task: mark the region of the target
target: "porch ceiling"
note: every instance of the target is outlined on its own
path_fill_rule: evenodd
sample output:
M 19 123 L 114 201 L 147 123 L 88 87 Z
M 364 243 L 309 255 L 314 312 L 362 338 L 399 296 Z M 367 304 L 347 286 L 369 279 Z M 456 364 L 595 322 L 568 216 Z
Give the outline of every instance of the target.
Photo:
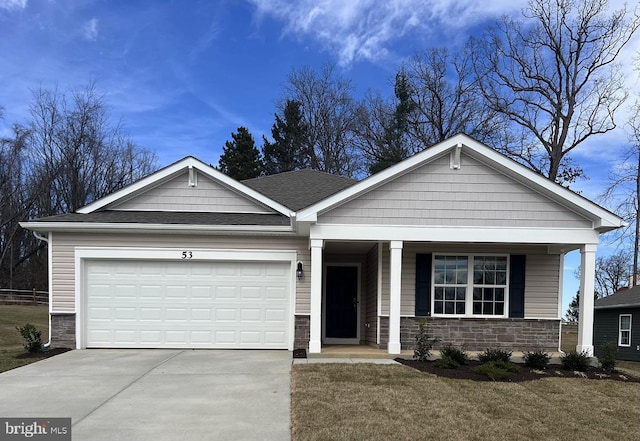
M 324 249 L 326 253 L 335 254 L 363 254 L 368 252 L 373 246 L 377 244 L 377 241 L 365 242 L 360 241 L 356 242 L 340 242 L 326 241 Z

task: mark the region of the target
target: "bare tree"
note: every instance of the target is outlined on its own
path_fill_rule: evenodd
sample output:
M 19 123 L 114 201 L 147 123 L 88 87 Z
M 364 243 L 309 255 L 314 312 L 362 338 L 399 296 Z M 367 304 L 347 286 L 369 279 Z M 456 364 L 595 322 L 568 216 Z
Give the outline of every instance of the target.
M 596 258 L 595 283 L 594 291 L 597 298 L 600 298 L 611 295 L 628 284 L 632 257 L 632 253 L 623 249 L 609 256 L 599 257 Z M 580 278 L 580 266 L 575 271 L 576 278 Z
M 624 242 L 633 242 L 633 261 L 631 273 L 633 278 L 632 285 L 639 284 L 638 275 L 639 269 L 638 262 L 640 247 L 640 225 L 638 221 L 640 213 L 640 99 L 631 107 L 632 113 L 628 124 L 629 130 L 629 144 L 620 163 L 617 164 L 614 170 L 609 176 L 609 185 L 603 194 L 602 199 L 606 202 L 627 221 L 628 225 L 624 228 L 614 233 L 616 238 Z
M 523 12 L 524 20 L 517 21 L 505 16 L 497 27 L 489 30 L 483 40 L 472 39 L 470 45 L 474 67 L 488 106 L 492 109 L 503 114 L 523 132 L 516 142 L 502 145 L 504 152 L 529 166 L 534 170 L 552 180 L 562 183 L 569 183 L 584 172 L 578 167 L 573 167 L 567 154 L 591 136 L 608 132 L 616 127 L 614 115 L 627 96 L 620 67 L 615 61 L 640 24 L 637 11 L 631 13 L 625 8 L 610 12 L 608 0 L 530 0 L 528 8 Z
M 334 65 L 326 64 L 317 72 L 308 66 L 292 70 L 285 86 L 286 97 L 282 100 L 283 106 L 287 99 L 299 102 L 307 129 L 307 139 L 304 151 L 311 168 L 335 174 L 352 177 L 358 173 L 361 166 L 358 153 L 353 143 L 356 115 L 356 108 L 352 93 L 353 86 L 349 80 L 337 74 Z
M 135 145 L 124 132 L 119 124 L 111 124 L 103 97 L 98 94 L 94 85 L 90 84 L 86 89 L 65 95 L 53 90 L 35 90 L 31 110 L 31 123 L 25 126 L 14 125 L 12 136 L 0 140 L 0 282 L 44 289 L 47 285 L 45 244 L 35 239 L 32 234 L 19 226 L 19 221 L 73 211 L 146 175 L 155 169 L 155 155 Z
M 409 129 L 414 153 L 420 151 L 459 133 L 464 133 L 482 142 L 493 144 L 504 133 L 505 119 L 496 110 L 484 104 L 479 82 L 473 70 L 468 54 L 463 52 L 452 58 L 446 49 L 433 49 L 415 55 L 406 68 L 413 106 L 409 119 Z
M 136 146 L 124 132 L 120 124 L 111 124 L 103 97 L 92 82 L 83 90 L 71 92 L 69 97 L 54 90 L 39 89 L 34 92 L 34 101 L 31 106 L 31 150 L 36 168 L 41 175 L 51 177 L 47 199 L 41 202 L 48 205 L 44 211 L 51 213 L 71 212 L 128 184 L 148 174 L 155 169 L 155 154 Z

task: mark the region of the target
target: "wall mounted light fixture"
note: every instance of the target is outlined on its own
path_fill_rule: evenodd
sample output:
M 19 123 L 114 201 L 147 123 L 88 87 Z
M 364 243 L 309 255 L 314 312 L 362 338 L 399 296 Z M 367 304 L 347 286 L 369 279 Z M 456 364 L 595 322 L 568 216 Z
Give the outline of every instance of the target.
M 296 275 L 298 279 L 298 280 L 302 279 L 304 273 L 303 272 L 303 263 L 302 261 L 298 261 L 296 265 L 297 265 L 296 271 Z

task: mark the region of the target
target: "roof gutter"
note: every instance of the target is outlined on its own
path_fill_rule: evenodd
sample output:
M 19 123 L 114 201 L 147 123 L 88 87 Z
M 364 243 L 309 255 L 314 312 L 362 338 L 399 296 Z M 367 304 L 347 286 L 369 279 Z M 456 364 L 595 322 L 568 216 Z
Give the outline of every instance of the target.
M 264 226 L 256 225 L 203 225 L 181 224 L 152 224 L 130 223 L 92 223 L 70 222 L 21 222 L 19 226 L 37 232 L 66 231 L 88 231 L 95 232 L 102 231 L 163 232 L 169 231 L 187 233 L 196 232 L 201 233 L 205 232 L 218 233 L 240 233 L 244 232 L 257 233 L 287 233 L 294 232 L 293 225 L 287 225 Z

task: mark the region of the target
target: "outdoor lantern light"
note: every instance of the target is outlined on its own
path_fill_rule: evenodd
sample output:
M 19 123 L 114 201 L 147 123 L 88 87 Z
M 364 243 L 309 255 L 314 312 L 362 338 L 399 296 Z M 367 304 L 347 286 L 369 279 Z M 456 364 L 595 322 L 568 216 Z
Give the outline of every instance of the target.
M 303 275 L 303 262 L 299 261 L 297 263 L 296 275 L 299 280 L 302 279 Z

